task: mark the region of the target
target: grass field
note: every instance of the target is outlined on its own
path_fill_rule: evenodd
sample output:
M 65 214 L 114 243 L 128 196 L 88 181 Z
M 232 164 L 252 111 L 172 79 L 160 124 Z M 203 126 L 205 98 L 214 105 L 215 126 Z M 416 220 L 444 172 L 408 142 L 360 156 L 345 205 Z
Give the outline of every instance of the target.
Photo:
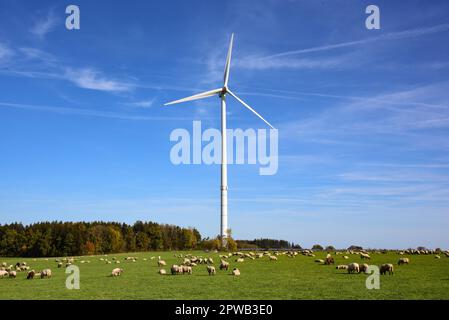
M 371 264 L 394 263 L 395 267 L 395 275 L 384 275 L 380 277 L 380 290 L 368 290 L 365 286 L 366 274 L 349 274 L 344 270 L 336 270 L 335 266 L 319 265 L 313 261 L 318 258 L 324 258 L 327 253 L 317 253 L 315 258 L 299 255 L 293 259 L 283 255 L 278 256 L 279 261 L 269 261 L 268 257 L 252 260 L 245 259 L 243 263 L 235 263 L 235 257 L 230 258 L 230 268 L 227 272 L 218 270 L 219 258 L 217 253 L 192 252 L 196 255 L 213 258 L 217 269 L 217 276 L 209 276 L 203 264 L 193 267 L 193 275 L 170 275 L 162 276 L 158 274 L 157 255 L 168 262 L 166 269 L 169 274 L 171 264 L 180 264 L 181 258 L 175 258 L 174 254 L 187 252 L 147 252 L 109 255 L 108 259 L 115 257 L 121 261 L 121 265 L 107 264 L 99 259 L 105 256 L 93 256 L 79 257 L 75 263 L 80 269 L 80 290 L 69 290 L 65 288 L 66 276 L 64 268 L 58 269 L 54 258 L 44 259 L 0 258 L 0 263 L 14 264 L 25 260 L 35 271 L 47 268 L 51 268 L 54 276 L 50 279 L 40 279 L 26 280 L 26 272 L 20 272 L 16 279 L 4 278 L 0 280 L 0 299 L 193 299 L 449 299 L 449 259 L 443 255 L 440 260 L 431 255 L 418 255 L 408 256 L 411 260 L 410 265 L 396 266 L 399 257 L 396 253 L 378 254 L 371 254 Z M 342 256 L 335 256 L 336 264 L 346 264 L 350 262 L 361 262 L 359 255 L 349 255 L 349 260 L 344 260 Z M 116 267 L 124 268 L 124 273 L 119 277 L 110 277 L 111 270 Z M 237 265 L 241 272 L 241 277 L 231 276 L 231 269 Z M 139 258 L 135 263 L 123 259 L 128 256 L 135 256 Z M 79 264 L 81 260 L 89 260 L 91 263 Z M 155 260 L 150 260 L 150 256 L 156 256 Z

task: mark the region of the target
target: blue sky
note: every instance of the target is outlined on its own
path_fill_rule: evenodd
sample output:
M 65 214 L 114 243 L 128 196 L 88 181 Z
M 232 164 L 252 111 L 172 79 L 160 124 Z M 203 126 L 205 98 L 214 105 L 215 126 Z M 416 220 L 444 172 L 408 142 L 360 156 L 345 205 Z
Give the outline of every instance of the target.
M 370 247 L 449 246 L 449 72 L 449 3 L 445 1 L 197 1 L 77 1 L 81 11 L 81 29 L 69 31 L 65 28 L 65 7 L 70 4 L 59 1 L 4 1 L 0 5 L 0 223 L 19 221 L 26 223 L 44 220 L 111 220 L 131 223 L 138 219 L 198 227 L 204 236 L 215 236 L 219 231 L 219 166 L 191 165 L 173 166 L 170 161 L 170 132 L 177 128 L 191 129 L 193 120 L 201 120 L 204 127 L 219 128 L 220 114 L 217 100 L 213 98 L 171 107 L 161 107 L 165 102 L 220 86 L 230 32 L 236 32 L 229 87 L 279 129 L 279 170 L 275 176 L 260 176 L 258 165 L 229 166 L 229 223 L 235 238 L 272 237 L 286 239 L 308 247 L 315 243 L 345 247 L 354 244 Z M 228 105 L 228 128 L 265 128 L 265 124 L 231 99 Z M 381 13 L 381 30 L 365 29 L 365 7 L 370 4 L 379 5 Z

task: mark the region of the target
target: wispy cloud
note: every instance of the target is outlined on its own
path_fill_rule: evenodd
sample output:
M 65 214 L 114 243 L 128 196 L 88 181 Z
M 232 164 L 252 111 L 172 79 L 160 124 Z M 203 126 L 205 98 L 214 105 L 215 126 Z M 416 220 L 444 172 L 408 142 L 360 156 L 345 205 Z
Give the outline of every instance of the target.
M 348 137 L 352 136 L 356 139 L 361 136 L 371 135 L 371 137 L 388 134 L 414 134 L 423 137 L 428 133 L 424 130 L 449 127 L 449 107 L 446 103 L 449 98 L 448 94 L 449 83 L 443 82 L 400 91 L 395 91 L 374 96 L 360 97 L 348 97 L 350 102 L 340 102 L 334 105 L 330 105 L 319 114 L 307 119 L 295 121 L 285 124 L 283 132 L 283 137 L 299 137 L 316 139 L 327 138 L 336 139 L 340 137 L 343 142 L 348 142 Z M 415 143 L 419 140 L 415 138 L 409 139 L 409 143 Z M 432 141 L 435 142 L 435 135 L 432 134 Z
M 287 58 L 280 58 L 276 57 L 268 59 L 262 59 L 254 57 L 247 57 L 238 60 L 234 63 L 234 67 L 239 67 L 239 68 L 260 70 L 269 69 L 331 69 L 336 68 L 340 66 L 344 63 L 349 61 L 346 57 L 341 56 L 341 57 L 328 58 L 312 59 L 305 58 L 301 59 Z
M 260 70 L 271 69 L 333 69 L 341 67 L 353 67 L 359 65 L 363 59 L 362 55 L 355 58 L 356 52 L 352 52 L 344 55 L 329 57 L 297 58 L 291 57 L 303 54 L 322 52 L 337 49 L 352 47 L 374 42 L 412 38 L 436 33 L 449 31 L 449 24 L 442 24 L 436 26 L 413 29 L 403 31 L 387 33 L 382 35 L 364 39 L 314 47 L 304 49 L 294 50 L 268 55 L 251 55 L 241 58 L 234 62 L 234 66 L 239 68 Z M 447 68 L 447 63 L 433 63 L 431 68 L 438 69 Z M 209 69 L 213 69 L 215 74 L 220 71 L 210 67 L 216 68 L 216 64 L 209 62 Z
M 54 55 L 39 49 L 30 47 L 22 47 L 18 50 L 23 54 L 23 58 L 33 61 L 38 61 L 39 63 L 43 63 L 47 65 L 53 66 L 59 64 L 58 60 Z
M 89 68 L 75 69 L 71 68 L 67 68 L 65 74 L 65 78 L 78 86 L 78 87 L 88 89 L 111 92 L 120 92 L 129 91 L 133 88 L 129 83 L 121 82 L 120 81 L 107 78 L 96 70 Z
M 153 106 L 155 99 L 153 98 L 154 99 L 149 99 L 135 102 L 131 102 L 126 105 L 128 105 L 137 107 L 142 108 L 149 108 Z
M 309 53 L 332 50 L 335 49 L 348 47 L 370 43 L 380 41 L 392 40 L 396 40 L 417 37 L 430 34 L 449 31 L 449 24 L 441 24 L 435 26 L 412 29 L 401 31 L 388 33 L 378 36 L 359 40 L 344 42 L 328 45 L 319 46 L 305 49 L 293 50 L 270 55 L 264 56 L 259 59 L 268 59 L 288 56 Z
M 126 120 L 145 121 L 162 121 L 167 120 L 171 121 L 176 120 L 191 120 L 191 118 L 175 117 L 161 117 L 133 115 L 124 114 L 113 112 L 107 112 L 89 109 L 74 108 L 37 105 L 5 102 L 0 102 L 0 107 L 12 108 L 33 111 L 42 112 L 46 112 L 55 113 L 63 115 L 71 115 L 106 118 Z
M 12 49 L 11 49 L 4 44 L 0 43 L 0 64 L 3 62 L 7 61 L 13 54 L 13 53 Z
M 48 11 L 46 15 L 35 21 L 31 28 L 30 27 L 30 32 L 36 36 L 41 39 L 45 38 L 45 36 L 55 28 L 59 21 L 52 9 L 51 11 Z

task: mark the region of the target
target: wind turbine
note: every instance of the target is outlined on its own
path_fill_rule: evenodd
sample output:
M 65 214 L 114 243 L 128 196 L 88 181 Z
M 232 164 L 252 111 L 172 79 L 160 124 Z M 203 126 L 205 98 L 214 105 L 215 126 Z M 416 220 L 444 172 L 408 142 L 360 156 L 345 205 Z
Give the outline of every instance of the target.
M 221 224 L 220 233 L 222 241 L 222 245 L 226 246 L 228 234 L 228 196 L 227 169 L 227 148 L 226 125 L 226 95 L 229 94 L 244 106 L 256 115 L 273 129 L 275 128 L 251 107 L 231 91 L 228 86 L 232 51 L 234 35 L 232 32 L 224 72 L 224 80 L 223 87 L 193 95 L 185 98 L 166 103 L 163 105 L 170 105 L 190 101 L 201 99 L 217 95 L 221 98 L 221 147 L 222 149 L 221 160 Z

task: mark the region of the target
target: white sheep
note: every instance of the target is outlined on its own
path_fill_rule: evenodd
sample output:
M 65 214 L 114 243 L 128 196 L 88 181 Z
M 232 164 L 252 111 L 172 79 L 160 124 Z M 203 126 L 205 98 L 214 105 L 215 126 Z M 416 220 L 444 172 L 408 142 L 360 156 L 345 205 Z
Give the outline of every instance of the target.
M 185 275 L 185 273 L 190 274 L 192 274 L 192 267 L 188 266 L 182 266 L 182 271 Z
M 360 267 L 359 272 L 362 273 L 366 273 L 368 271 L 369 265 L 365 263 L 363 264 L 361 264 Z
M 207 268 L 207 272 L 208 270 L 209 275 L 214 275 L 216 274 L 216 270 L 214 266 L 209 266 L 208 264 Z
M 221 263 L 219 267 L 221 271 L 222 270 L 224 270 L 222 269 L 228 270 L 229 266 L 229 263 L 227 261 L 221 260 Z
M 275 256 L 271 255 L 272 256 L 269 256 L 270 261 L 276 261 L 279 259 Z
M 0 270 L 0 278 L 4 277 L 10 274 L 9 273 L 9 272 L 5 270 Z
M 358 273 L 360 272 L 360 268 L 358 263 L 352 263 L 348 264 L 348 269 L 347 267 L 348 273 Z
M 348 266 L 346 265 L 340 265 L 336 266 L 336 269 L 344 269 L 344 270 L 348 269 Z
M 178 274 L 182 272 L 182 267 L 181 267 L 177 265 L 172 265 L 171 270 L 171 274 L 173 275 Z
M 372 258 L 368 255 L 370 254 L 364 253 L 360 253 L 361 260 L 362 259 L 368 259 L 368 260 Z
M 120 276 L 122 274 L 123 270 L 124 269 L 118 268 L 114 268 L 111 273 L 112 278 L 113 277 Z
M 240 276 L 240 272 L 238 268 L 234 268 L 233 272 L 232 270 L 232 275 L 236 276 Z
M 161 275 L 166 275 L 166 270 L 164 269 L 160 269 L 158 273 Z
M 389 263 L 385 264 L 382 264 L 380 267 L 380 274 L 382 275 L 387 273 L 388 271 L 389 275 L 393 274 L 394 269 L 393 264 Z
M 166 262 L 164 260 L 160 260 L 159 258 L 158 263 L 158 265 L 159 267 L 164 266 L 166 266 Z
M 41 278 L 51 278 L 52 274 L 52 273 L 51 269 L 44 269 L 41 273 Z

